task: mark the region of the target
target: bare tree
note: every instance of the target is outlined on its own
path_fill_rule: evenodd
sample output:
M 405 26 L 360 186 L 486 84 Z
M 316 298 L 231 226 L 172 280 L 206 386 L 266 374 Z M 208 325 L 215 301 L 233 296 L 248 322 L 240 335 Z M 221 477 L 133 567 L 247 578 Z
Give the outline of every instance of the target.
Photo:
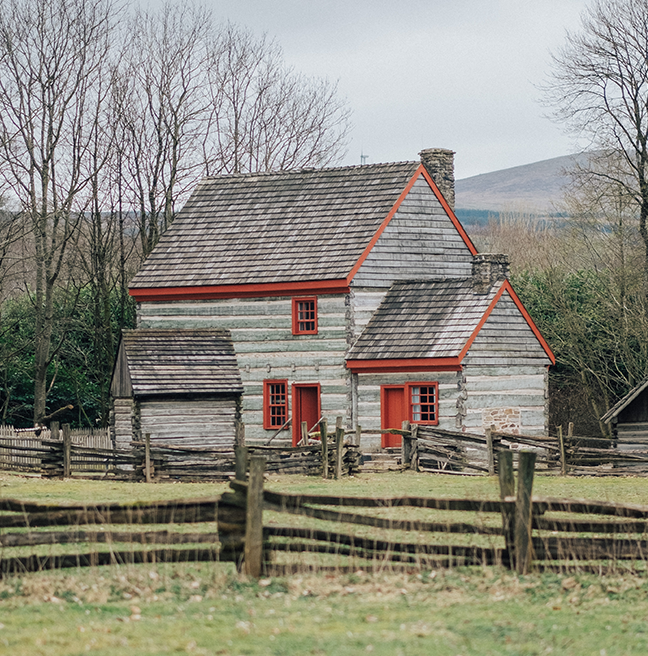
M 644 293 L 648 296 L 648 0 L 598 0 L 583 14 L 581 30 L 576 33 L 568 33 L 565 47 L 554 55 L 554 71 L 546 90 L 549 102 L 557 108 L 556 117 L 561 120 L 579 137 L 588 139 L 591 148 L 595 151 L 589 165 L 581 168 L 577 173 L 620 186 L 633 201 L 638 217 L 639 232 L 644 248 L 643 274 Z
M 257 38 L 249 31 L 227 24 L 218 35 L 213 48 L 209 72 L 212 97 L 216 144 L 214 152 L 207 155 L 208 173 L 239 173 L 296 168 L 304 166 L 324 166 L 335 161 L 344 153 L 349 125 L 349 112 L 345 102 L 337 96 L 337 87 L 322 79 L 310 79 L 296 73 L 284 64 L 282 51 L 276 42 L 265 37 Z
M 110 0 L 5 0 L 0 6 L 0 183 L 9 197 L 15 199 L 29 224 L 33 239 L 34 271 L 35 352 L 34 373 L 34 420 L 39 421 L 45 414 L 48 385 L 48 368 L 52 359 L 51 341 L 54 318 L 54 300 L 55 288 L 64 269 L 67 250 L 73 245 L 88 198 L 86 194 L 90 180 L 86 159 L 91 151 L 96 113 L 92 110 L 98 101 L 96 82 L 101 78 L 110 48 L 111 23 L 114 7 Z
M 284 65 L 282 51 L 275 42 L 231 25 L 216 27 L 206 9 L 192 5 L 176 5 L 167 3 L 156 13 L 139 13 L 135 16 L 128 41 L 130 45 L 115 87 L 115 100 L 123 127 L 126 148 L 122 178 L 131 209 L 138 215 L 142 255 L 148 255 L 197 181 L 204 175 L 285 169 L 309 165 L 323 166 L 336 160 L 344 151 L 348 127 L 348 112 L 345 102 L 338 98 L 335 85 L 302 77 Z

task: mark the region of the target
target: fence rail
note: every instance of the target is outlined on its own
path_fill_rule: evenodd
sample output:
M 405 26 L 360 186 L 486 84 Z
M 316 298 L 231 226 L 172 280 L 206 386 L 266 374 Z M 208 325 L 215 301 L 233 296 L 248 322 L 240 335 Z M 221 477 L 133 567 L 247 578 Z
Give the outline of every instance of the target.
M 300 567 L 326 568 L 320 561 L 309 565 L 307 558 L 335 556 L 335 561 L 368 568 L 394 566 L 421 570 L 439 566 L 500 564 L 522 573 L 535 569 L 569 570 L 574 568 L 599 571 L 621 565 L 645 569 L 647 549 L 648 506 L 575 499 L 550 499 L 531 496 L 536 453 L 520 452 L 516 487 L 512 452 L 499 453 L 500 498 L 487 500 L 416 497 L 387 498 L 289 494 L 264 489 L 265 457 L 254 454 L 247 462 L 238 451 L 237 479 L 230 482 L 231 491 L 214 498 L 116 504 L 49 504 L 0 499 L 0 575 L 59 568 L 131 563 L 206 561 L 233 561 L 249 575 L 286 571 L 290 564 L 281 562 L 287 555 L 298 554 Z M 295 516 L 295 523 L 263 522 L 267 511 L 284 518 Z M 26 550 L 44 545 L 52 545 L 47 554 Z M 55 553 L 54 545 L 67 545 L 65 553 Z M 397 508 L 398 512 L 386 517 L 383 511 Z M 66 553 L 76 544 L 76 553 Z

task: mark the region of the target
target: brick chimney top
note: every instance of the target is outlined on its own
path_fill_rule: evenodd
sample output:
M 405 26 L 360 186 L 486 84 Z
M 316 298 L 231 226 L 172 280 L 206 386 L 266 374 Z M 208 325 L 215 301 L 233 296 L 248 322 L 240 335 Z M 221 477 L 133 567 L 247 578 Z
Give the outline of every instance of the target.
M 508 256 L 504 254 L 481 253 L 474 256 L 472 266 L 472 277 L 473 291 L 477 294 L 487 294 L 492 286 L 498 281 L 507 279 L 509 275 L 509 263 Z
M 454 211 L 455 201 L 454 156 L 455 152 L 448 149 L 438 148 L 424 149 L 419 153 L 421 161 L 432 178 L 441 193 L 452 210 Z

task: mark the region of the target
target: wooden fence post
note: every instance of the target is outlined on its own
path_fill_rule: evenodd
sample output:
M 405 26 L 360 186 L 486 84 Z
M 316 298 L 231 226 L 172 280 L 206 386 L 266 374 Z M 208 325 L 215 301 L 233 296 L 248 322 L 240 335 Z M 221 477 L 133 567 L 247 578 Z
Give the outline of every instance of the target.
M 558 428 L 558 437 L 560 453 L 560 457 L 561 475 L 564 476 L 567 474 L 567 468 L 565 448 L 563 433 L 562 424 Z
M 334 475 L 335 479 L 339 479 L 342 474 L 342 456 L 344 436 L 343 417 L 339 416 L 336 419 L 335 449 L 335 464 Z
M 326 418 L 323 418 L 320 424 L 321 455 L 322 457 L 322 476 L 324 479 L 328 479 L 329 473 L 328 448 L 328 423 Z
M 410 431 L 410 435 L 402 434 L 401 451 L 401 456 L 402 464 L 403 468 L 409 468 L 410 464 L 412 445 L 412 436 Z M 407 422 L 403 420 L 402 425 L 403 430 L 409 430 L 405 427 Z
M 58 421 L 52 421 L 50 424 L 50 435 L 52 440 L 58 440 L 59 438 L 59 427 L 60 425 Z
M 71 443 L 70 424 L 63 424 L 62 428 L 63 430 L 63 478 L 71 478 Z
M 519 455 L 518 474 L 518 484 L 515 511 L 515 547 L 514 551 L 516 570 L 519 574 L 526 574 L 531 568 L 533 551 L 531 539 L 532 517 L 532 492 L 536 452 L 521 451 Z
M 498 469 L 500 489 L 500 497 L 503 502 L 506 497 L 513 497 L 515 493 L 515 483 L 513 465 L 513 452 L 509 450 L 498 452 Z M 513 566 L 515 513 L 515 505 L 502 505 L 502 519 L 505 543 L 509 556 L 510 566 Z
M 241 481 L 246 481 L 247 466 L 248 452 L 248 447 L 242 446 L 235 446 L 235 479 Z
M 150 433 L 145 433 L 145 477 L 146 483 L 151 483 L 151 468 L 150 445 Z
M 306 421 L 302 421 L 301 424 L 301 437 L 300 444 L 307 447 L 309 439 L 308 434 L 308 424 Z
M 235 447 L 245 446 L 245 427 L 244 423 L 240 420 L 236 420 L 235 425 L 235 438 L 234 443 Z
M 409 460 L 410 468 L 417 472 L 419 471 L 418 460 L 418 435 L 419 425 L 415 424 L 411 426 L 411 436 L 410 449 Z
M 357 425 L 356 427 L 355 446 L 359 448 L 360 448 L 361 442 L 361 435 L 362 431 L 360 425 Z
M 490 427 L 486 428 L 485 433 L 486 438 L 487 456 L 487 462 L 488 472 L 489 476 L 495 476 L 495 463 L 493 447 L 493 438 L 492 434 L 496 426 L 492 425 Z
M 263 565 L 263 480 L 265 468 L 265 460 L 263 456 L 251 456 L 250 461 L 250 475 L 248 483 L 246 507 L 246 524 L 244 558 L 244 573 L 257 578 L 261 576 Z

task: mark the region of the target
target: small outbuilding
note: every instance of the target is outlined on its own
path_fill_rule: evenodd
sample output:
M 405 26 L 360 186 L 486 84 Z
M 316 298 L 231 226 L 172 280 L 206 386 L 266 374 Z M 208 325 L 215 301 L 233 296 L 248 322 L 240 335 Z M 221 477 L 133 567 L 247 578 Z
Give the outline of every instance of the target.
M 602 423 L 610 424 L 613 438 L 618 441 L 618 448 L 626 450 L 644 450 L 648 445 L 648 378 L 646 378 L 621 399 L 601 418 Z
M 111 394 L 114 400 L 111 426 L 113 442 L 118 448 L 129 448 L 131 440 L 141 440 L 146 433 L 150 434 L 152 443 L 190 446 L 233 447 L 236 423 L 240 418 L 241 397 L 243 389 L 237 361 L 229 331 L 221 329 L 174 329 L 140 329 L 123 331 L 111 383 Z

